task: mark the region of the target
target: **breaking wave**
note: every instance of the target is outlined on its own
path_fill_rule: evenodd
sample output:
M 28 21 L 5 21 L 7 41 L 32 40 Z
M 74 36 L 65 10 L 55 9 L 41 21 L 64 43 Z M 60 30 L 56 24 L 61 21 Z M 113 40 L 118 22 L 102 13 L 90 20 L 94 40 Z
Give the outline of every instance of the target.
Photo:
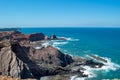
M 46 47 L 50 45 L 51 45 L 59 49 L 61 49 L 58 47 L 66 44 L 67 44 L 71 41 L 79 41 L 79 39 L 70 38 L 62 37 L 58 37 L 60 38 L 67 39 L 65 40 L 53 40 L 44 42 L 44 43 L 41 45 Z
M 68 37 L 58 37 L 61 38 L 66 39 L 68 41 L 79 41 L 79 39 L 72 38 Z
M 106 62 L 108 63 L 102 62 L 104 65 L 102 68 L 98 69 L 95 70 L 101 70 L 108 71 L 112 70 L 113 71 L 120 69 L 120 65 L 117 64 L 111 61 L 111 58 L 103 57 L 96 55 L 94 55 L 100 57 L 108 61 Z
M 87 80 L 85 79 L 90 78 L 97 77 L 97 73 L 96 75 L 95 72 L 100 71 L 104 72 L 108 72 L 112 70 L 112 71 L 116 71 L 116 70 L 120 69 L 120 65 L 117 64 L 111 61 L 111 59 L 106 57 L 101 57 L 102 58 L 108 61 L 106 62 L 108 63 L 101 62 L 105 65 L 103 67 L 99 68 L 91 68 L 88 66 L 81 66 L 86 69 L 84 72 L 84 73 L 89 75 L 89 76 L 85 78 L 83 76 L 82 78 L 80 77 L 81 78 L 77 77 L 77 74 L 76 76 L 72 76 L 71 79 L 72 80 Z M 97 56 L 99 57 L 100 56 L 96 55 Z

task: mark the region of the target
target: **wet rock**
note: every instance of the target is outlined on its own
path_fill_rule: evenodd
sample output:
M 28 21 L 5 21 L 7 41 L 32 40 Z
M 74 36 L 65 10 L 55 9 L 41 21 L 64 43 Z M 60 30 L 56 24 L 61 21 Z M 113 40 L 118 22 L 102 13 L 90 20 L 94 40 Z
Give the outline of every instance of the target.
M 86 60 L 85 65 L 89 66 L 93 68 L 101 68 L 104 64 L 99 62 L 95 62 L 92 60 Z
M 90 54 L 89 55 L 89 56 L 99 61 L 101 61 L 107 63 L 107 60 L 104 59 L 100 57 Z
M 45 40 L 49 40 L 49 37 L 47 36 L 45 36 Z
M 57 39 L 56 35 L 54 34 L 53 33 L 50 37 L 51 40 Z

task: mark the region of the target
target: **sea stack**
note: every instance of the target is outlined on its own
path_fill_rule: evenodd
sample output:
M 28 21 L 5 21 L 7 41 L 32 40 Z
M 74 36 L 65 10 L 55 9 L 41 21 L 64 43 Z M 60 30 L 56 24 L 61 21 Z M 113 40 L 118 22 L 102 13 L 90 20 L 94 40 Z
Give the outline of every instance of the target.
M 57 39 L 56 35 L 54 34 L 53 33 L 50 37 L 51 40 L 56 39 Z

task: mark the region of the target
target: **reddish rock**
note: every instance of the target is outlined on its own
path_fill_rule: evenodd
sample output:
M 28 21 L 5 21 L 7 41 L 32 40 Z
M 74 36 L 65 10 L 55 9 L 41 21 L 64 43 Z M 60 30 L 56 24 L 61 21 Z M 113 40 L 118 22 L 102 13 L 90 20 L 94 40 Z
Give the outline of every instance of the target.
M 21 32 L 17 31 L 13 31 L 9 32 L 0 32 L 0 40 L 7 39 L 15 40 L 20 41 L 24 40 L 35 41 L 44 40 L 45 39 L 45 35 L 42 33 L 28 34 L 22 34 Z
M 2 72 L 1 74 L 3 75 L 15 77 L 22 78 L 22 79 L 27 78 L 38 78 L 42 76 L 44 76 L 56 74 L 63 71 L 63 70 L 65 71 L 64 69 L 60 70 L 62 69 L 55 68 L 55 66 L 59 66 L 64 67 L 73 62 L 72 58 L 71 57 L 67 55 L 67 56 L 61 52 L 57 49 L 51 46 L 46 47 L 39 49 L 35 49 L 31 46 L 26 46 L 22 44 L 20 44 L 17 42 L 13 42 L 9 44 L 11 44 L 11 45 L 0 47 L 0 62 L 1 60 L 0 66 L 1 64 L 0 69 L 1 73 Z M 50 67 L 48 66 L 44 66 L 46 65 L 50 64 L 48 65 L 55 65 Z M 70 61 L 71 59 L 71 63 Z M 68 59 L 70 60 L 67 60 Z M 45 65 L 42 65 L 43 64 Z
M 0 32 L 0 40 L 7 39 L 9 39 L 11 34 L 13 33 L 11 32 Z
M 72 57 L 68 55 L 62 53 L 62 52 L 55 48 L 51 46 L 46 46 L 48 47 L 44 47 L 41 49 L 36 49 L 36 50 L 31 48 L 30 51 L 29 50 L 31 56 L 35 59 L 39 61 L 39 63 L 54 64 L 52 65 L 60 66 L 64 67 L 73 62 Z

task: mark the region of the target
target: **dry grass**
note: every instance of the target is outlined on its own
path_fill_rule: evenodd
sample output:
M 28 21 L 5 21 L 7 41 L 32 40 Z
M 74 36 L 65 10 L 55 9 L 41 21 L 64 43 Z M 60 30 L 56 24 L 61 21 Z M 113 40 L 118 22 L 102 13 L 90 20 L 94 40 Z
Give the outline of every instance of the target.
M 21 80 L 18 78 L 12 78 L 8 76 L 0 76 L 0 80 Z

